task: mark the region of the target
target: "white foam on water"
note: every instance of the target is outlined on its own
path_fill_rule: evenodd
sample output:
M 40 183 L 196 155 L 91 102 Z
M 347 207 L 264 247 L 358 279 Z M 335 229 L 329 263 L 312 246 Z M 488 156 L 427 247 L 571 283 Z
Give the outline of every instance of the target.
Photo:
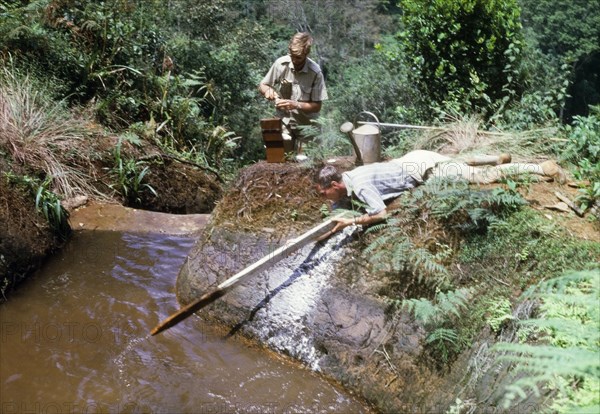
M 306 325 L 306 321 L 314 310 L 322 292 L 326 288 L 339 260 L 343 255 L 342 242 L 354 232 L 356 227 L 350 226 L 332 237 L 321 247 L 304 261 L 299 268 L 291 270 L 285 278 L 294 280 L 274 295 L 266 307 L 267 319 L 264 326 L 259 328 L 259 334 L 262 340 L 275 349 L 289 354 L 302 361 L 315 371 L 319 371 L 320 352 L 315 348 L 313 338 Z M 276 321 L 276 325 L 281 328 L 274 335 L 272 331 L 272 321 Z

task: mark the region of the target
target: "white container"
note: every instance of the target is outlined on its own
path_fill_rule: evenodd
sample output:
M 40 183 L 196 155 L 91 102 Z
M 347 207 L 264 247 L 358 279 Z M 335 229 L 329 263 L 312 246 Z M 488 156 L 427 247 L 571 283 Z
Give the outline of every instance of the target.
M 361 157 L 364 164 L 368 164 L 378 162 L 381 160 L 381 144 L 379 127 L 369 124 L 365 124 L 351 131 L 353 138 L 360 152 Z

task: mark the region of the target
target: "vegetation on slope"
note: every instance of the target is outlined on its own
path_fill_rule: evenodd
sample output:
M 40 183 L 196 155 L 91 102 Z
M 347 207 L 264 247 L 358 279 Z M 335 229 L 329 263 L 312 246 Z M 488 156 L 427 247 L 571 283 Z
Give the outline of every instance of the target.
M 117 196 L 127 203 L 154 208 L 157 197 L 172 197 L 173 187 L 160 180 L 174 164 L 187 166 L 186 177 L 199 170 L 207 174 L 192 186 L 206 186 L 214 197 L 204 203 L 213 206 L 221 181 L 231 180 L 241 168 L 264 158 L 257 120 L 274 112 L 256 93 L 256 86 L 274 59 L 287 51 L 287 39 L 297 30 L 310 30 L 317 41 L 311 55 L 324 69 L 331 100 L 325 103 L 316 131 L 318 138 L 305 150 L 316 163 L 333 155 L 349 155 L 351 146 L 338 129 L 343 121 L 356 119 L 360 111 L 372 111 L 384 122 L 435 126 L 431 133 L 383 129 L 382 142 L 387 156 L 395 156 L 415 147 L 438 149 L 453 147 L 462 152 L 505 150 L 523 158 L 558 158 L 579 182 L 576 202 L 583 208 L 600 210 L 600 84 L 600 3 L 583 0 L 538 1 L 524 0 L 440 0 L 432 3 L 419 0 L 355 0 L 343 3 L 318 0 L 179 0 L 166 2 L 141 0 L 91 2 L 70 0 L 0 1 L 0 156 L 2 200 L 11 205 L 2 213 L 1 292 L 31 268 L 20 254 L 17 268 L 9 259 L 16 231 L 11 216 L 26 209 L 38 209 L 47 226 L 38 239 L 48 240 L 66 230 L 60 200 L 79 194 L 97 197 Z M 450 363 L 486 325 L 496 332 L 509 322 L 520 293 L 539 281 L 565 277 L 561 282 L 534 292 L 548 306 L 539 313 L 548 317 L 575 309 L 581 324 L 598 323 L 597 311 L 586 299 L 597 294 L 598 242 L 586 241 L 548 220 L 543 213 L 522 207 L 536 183 L 508 181 L 499 187 L 474 190 L 463 186 L 434 183 L 403 197 L 391 220 L 371 230 L 369 251 L 389 273 L 391 284 L 385 293 L 394 304 L 410 309 L 428 330 L 428 349 L 438 367 Z M 554 383 L 566 392 L 566 401 L 557 401 L 557 411 L 598 404 L 579 393 L 598 386 L 587 378 L 598 374 L 594 364 L 583 371 L 569 371 Z M 535 322 L 548 332 L 544 339 L 560 359 L 560 348 L 579 347 L 591 353 L 598 340 L 580 331 L 581 341 L 566 345 L 560 341 L 562 327 Z M 598 228 L 598 217 L 589 212 L 583 220 L 595 232 Z M 297 219 L 304 220 L 304 210 L 296 208 Z M 181 202 L 172 211 L 187 212 Z M 514 396 L 524 388 L 517 381 Z M 516 352 L 538 352 L 512 348 Z

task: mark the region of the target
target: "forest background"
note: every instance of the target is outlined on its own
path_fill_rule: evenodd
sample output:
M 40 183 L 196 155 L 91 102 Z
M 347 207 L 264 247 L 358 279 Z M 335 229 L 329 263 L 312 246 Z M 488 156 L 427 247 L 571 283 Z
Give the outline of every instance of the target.
M 0 159 L 38 167 L 33 174 L 15 177 L 24 170 L 2 171 L 9 181 L 33 186 L 37 204 L 51 222 L 63 223 L 59 200 L 70 195 L 67 184 L 50 168 L 57 152 L 70 158 L 69 139 L 79 139 L 81 126 L 120 138 L 114 152 L 119 185 L 112 186 L 125 198 L 142 191 L 161 192 L 142 183 L 151 170 L 141 161 L 126 162 L 120 155 L 121 142 L 134 146 L 149 141 L 164 153 L 220 173 L 228 182 L 243 167 L 265 158 L 258 119 L 273 116 L 274 108 L 259 95 L 256 87 L 274 60 L 287 52 L 288 41 L 296 31 L 309 31 L 316 40 L 310 55 L 324 71 L 330 99 L 325 102 L 315 132 L 319 139 L 306 149 L 311 159 L 351 154 L 350 142 L 338 131 L 341 124 L 368 110 L 387 123 L 438 126 L 461 122 L 482 131 L 507 133 L 512 138 L 505 149 L 534 158 L 556 158 L 581 184 L 578 205 L 587 209 L 600 201 L 600 0 L 168 0 L 123 0 L 89 1 L 66 0 L 0 1 Z M 598 307 L 599 277 L 597 269 L 591 273 L 569 275 L 543 286 L 546 301 L 560 316 L 576 314 L 579 335 L 555 326 L 549 355 L 572 391 L 557 411 L 581 407 L 597 412 L 600 369 L 598 362 Z M 528 244 L 514 255 L 521 263 L 536 255 L 541 279 L 559 275 L 567 263 L 593 268 L 592 247 L 565 249 L 564 240 L 526 240 L 515 228 L 539 227 L 535 218 L 526 215 L 521 223 L 505 227 L 507 251 L 525 240 Z M 461 314 L 464 324 L 443 318 L 433 333 L 444 332 L 446 336 L 432 340 L 432 350 L 456 354 L 467 346 L 467 325 L 473 321 Z M 413 148 L 418 137 L 413 130 L 385 130 L 382 136 L 386 155 L 395 156 Z M 496 232 L 486 240 L 473 238 L 473 250 L 463 249 L 474 260 L 485 262 L 485 248 L 496 248 L 502 241 Z M 546 380 L 547 364 L 538 362 L 538 376 L 521 386 L 534 388 L 539 379 Z M 398 235 L 386 229 L 392 252 L 400 245 Z M 571 346 L 583 353 L 580 360 L 573 364 Z M 500 320 L 510 320 L 510 302 L 507 307 Z M 564 290 L 576 293 L 565 303 Z M 498 297 L 487 309 L 498 308 Z M 512 398 L 522 394 L 518 386 Z M 460 342 L 455 351 L 445 352 Z
M 257 120 L 273 115 L 273 109 L 258 95 L 256 87 L 274 60 L 286 52 L 290 36 L 297 31 L 310 31 L 316 40 L 311 57 L 323 67 L 331 99 L 324 105 L 320 127 L 326 151 L 348 151 L 348 141 L 335 135 L 338 127 L 344 120 L 354 120 L 360 111 L 370 111 L 386 123 L 433 124 L 474 115 L 480 118 L 485 129 L 520 130 L 553 127 L 558 129 L 590 114 L 590 107 L 600 102 L 600 5 L 597 0 L 555 1 L 509 0 L 491 1 L 463 0 L 417 1 L 363 0 L 359 1 L 315 0 L 117 1 L 0 1 L 0 51 L 5 72 L 34 77 L 49 97 L 72 107 L 86 107 L 103 126 L 127 137 L 150 137 L 164 147 L 208 165 L 233 172 L 239 167 L 264 157 Z M 406 137 L 397 131 L 386 135 L 385 147 L 401 149 Z M 560 154 L 565 148 L 553 147 Z

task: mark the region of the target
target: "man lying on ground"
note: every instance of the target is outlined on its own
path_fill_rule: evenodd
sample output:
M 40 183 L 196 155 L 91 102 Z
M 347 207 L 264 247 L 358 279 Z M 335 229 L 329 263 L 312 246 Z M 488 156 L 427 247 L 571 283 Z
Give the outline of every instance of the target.
M 475 167 L 431 151 L 417 150 L 408 153 L 403 157 L 388 161 L 361 166 L 349 171 L 342 173 L 334 165 L 326 165 L 319 173 L 317 188 L 321 196 L 336 203 L 353 196 L 367 205 L 366 214 L 353 218 L 335 218 L 338 223 L 331 233 L 336 232 L 352 224 L 368 225 L 383 221 L 387 215 L 386 201 L 397 197 L 403 192 L 418 186 L 431 177 L 464 179 L 471 183 L 486 184 L 497 182 L 504 177 L 522 174 L 534 174 L 553 178 L 560 182 L 565 182 L 564 171 L 553 161 L 549 160 L 540 164 L 526 163 L 512 163 L 482 167 Z

